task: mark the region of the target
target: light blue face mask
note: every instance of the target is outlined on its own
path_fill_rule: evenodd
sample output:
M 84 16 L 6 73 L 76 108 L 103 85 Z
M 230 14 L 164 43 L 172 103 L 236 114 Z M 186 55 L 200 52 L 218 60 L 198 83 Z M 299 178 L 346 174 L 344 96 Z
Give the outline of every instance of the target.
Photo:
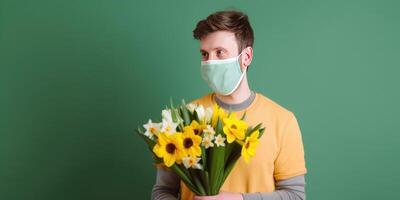
M 201 61 L 201 75 L 203 79 L 213 91 L 222 95 L 229 95 L 235 91 L 240 84 L 247 70 L 241 71 L 241 67 L 239 62 L 239 58 L 243 52 L 243 51 L 237 56 L 232 58 L 221 60 L 213 60 Z

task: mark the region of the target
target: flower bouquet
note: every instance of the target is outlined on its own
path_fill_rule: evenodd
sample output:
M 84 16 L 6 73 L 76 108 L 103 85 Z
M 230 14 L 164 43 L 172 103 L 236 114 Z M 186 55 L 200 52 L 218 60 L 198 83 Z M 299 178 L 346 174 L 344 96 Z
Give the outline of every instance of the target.
M 205 108 L 201 105 L 193 104 L 187 104 L 182 99 L 182 104 L 176 107 L 171 103 L 170 107 L 162 110 L 162 119 L 160 123 L 155 123 L 150 119 L 142 128 L 138 127 L 137 132 L 145 141 L 153 155 L 154 163 L 164 165 L 172 170 L 177 174 L 190 190 L 198 196 L 208 196 L 217 195 L 224 182 L 238 160 L 242 155 L 247 163 L 254 154 L 260 138 L 265 130 L 261 123 L 252 128 L 244 121 L 246 113 L 240 118 L 237 117 L 235 112 L 226 112 L 216 104 L 212 107 Z

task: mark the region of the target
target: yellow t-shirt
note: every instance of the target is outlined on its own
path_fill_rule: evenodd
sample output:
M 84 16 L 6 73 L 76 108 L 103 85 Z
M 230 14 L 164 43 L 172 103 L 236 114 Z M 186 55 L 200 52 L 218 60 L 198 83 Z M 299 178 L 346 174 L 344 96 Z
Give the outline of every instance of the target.
M 271 192 L 275 190 L 275 181 L 285 179 L 304 174 L 307 172 L 305 164 L 303 144 L 302 139 L 301 132 L 296 119 L 293 113 L 260 93 L 256 92 L 256 96 L 253 102 L 245 109 L 236 112 L 240 118 L 246 110 L 246 121 L 250 126 L 254 126 L 261 122 L 266 129 L 256 149 L 256 155 L 250 159 L 250 163 L 246 163 L 242 156 L 238 161 L 227 178 L 220 191 L 244 193 L 263 192 Z M 215 103 L 215 93 L 210 93 L 200 98 L 194 100 L 190 103 L 197 103 L 202 105 L 206 108 L 211 106 Z M 192 200 L 193 194 L 181 180 L 181 200 Z

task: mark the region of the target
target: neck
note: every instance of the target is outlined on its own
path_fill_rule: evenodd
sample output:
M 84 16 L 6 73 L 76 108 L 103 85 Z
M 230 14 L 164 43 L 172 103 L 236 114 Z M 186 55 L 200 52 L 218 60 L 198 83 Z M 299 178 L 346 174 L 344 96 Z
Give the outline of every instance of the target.
M 251 94 L 251 91 L 247 81 L 247 76 L 246 74 L 243 78 L 243 79 L 238 87 L 232 94 L 228 95 L 223 95 L 216 93 L 215 92 L 216 97 L 220 99 L 223 102 L 229 104 L 237 104 L 242 102 L 249 98 Z

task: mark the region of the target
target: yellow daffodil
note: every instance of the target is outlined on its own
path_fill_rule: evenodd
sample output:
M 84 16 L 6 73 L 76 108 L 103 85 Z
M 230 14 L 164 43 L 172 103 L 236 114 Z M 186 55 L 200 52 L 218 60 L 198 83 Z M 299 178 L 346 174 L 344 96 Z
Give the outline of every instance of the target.
M 256 153 L 255 150 L 259 142 L 258 138 L 259 134 L 259 130 L 255 130 L 257 131 L 252 132 L 250 136 L 248 137 L 246 137 L 246 139 L 242 147 L 241 154 L 244 157 L 246 162 L 249 162 L 250 157 L 253 157 L 255 154 Z
M 182 135 L 183 148 L 187 155 L 191 156 L 192 157 L 196 157 L 201 155 L 201 150 L 200 145 L 202 141 L 202 138 L 198 135 L 196 135 L 192 127 L 190 126 L 186 126 L 185 128 L 184 126 L 184 131 Z
M 223 132 L 226 134 L 228 143 L 232 143 L 235 139 L 240 140 L 244 140 L 245 136 L 245 133 L 248 127 L 247 123 L 245 121 L 238 119 L 237 120 L 236 113 L 233 112 L 228 118 L 224 118 L 223 121 L 224 123 Z
M 185 153 L 182 141 L 182 133 L 178 132 L 172 134 L 168 133 L 160 133 L 158 136 L 157 144 L 154 146 L 153 151 L 159 158 L 163 158 L 164 164 L 168 167 L 172 166 L 175 162 L 180 163 L 181 160 L 184 155 L 185 157 Z
M 225 109 L 220 108 L 217 104 L 214 104 L 213 111 L 211 119 L 211 123 L 213 127 L 216 127 L 217 121 L 219 116 L 220 120 L 221 119 L 225 118 L 227 116 L 224 110 Z
M 196 136 L 197 135 L 201 135 L 203 131 L 203 129 L 207 128 L 207 125 L 205 124 L 200 124 L 195 120 L 193 120 L 190 125 L 190 126 L 194 132 Z

